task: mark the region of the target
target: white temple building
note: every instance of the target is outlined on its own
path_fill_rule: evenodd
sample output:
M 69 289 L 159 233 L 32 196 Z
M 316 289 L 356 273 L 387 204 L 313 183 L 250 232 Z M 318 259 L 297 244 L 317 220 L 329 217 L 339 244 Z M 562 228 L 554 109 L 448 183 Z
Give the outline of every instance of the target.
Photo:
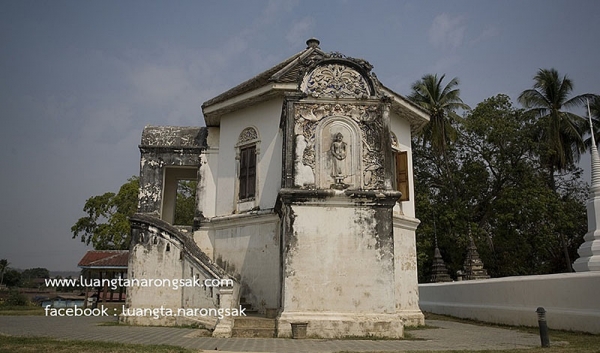
M 321 50 L 319 40 L 309 39 L 305 49 L 258 75 L 205 102 L 202 106 L 205 127 L 147 126 L 142 133 L 139 213 L 131 218 L 133 241 L 130 251 L 128 278 L 186 278 L 230 280 L 233 285 L 207 288 L 169 288 L 143 287 L 129 288 L 127 308 L 236 308 L 242 303 L 260 315 L 272 317 L 276 323 L 274 336 L 291 337 L 293 324 L 307 324 L 307 336 L 314 337 L 375 336 L 401 338 L 405 325 L 423 325 L 425 320 L 419 308 L 415 230 L 420 222 L 415 216 L 411 144 L 411 135 L 430 119 L 427 113 L 381 83 L 367 61 Z M 219 337 L 235 336 L 236 317 L 180 316 L 174 317 L 124 317 L 125 321 L 141 324 L 173 324 L 199 322 Z M 173 224 L 178 180 L 198 180 L 195 226 L 190 230 Z

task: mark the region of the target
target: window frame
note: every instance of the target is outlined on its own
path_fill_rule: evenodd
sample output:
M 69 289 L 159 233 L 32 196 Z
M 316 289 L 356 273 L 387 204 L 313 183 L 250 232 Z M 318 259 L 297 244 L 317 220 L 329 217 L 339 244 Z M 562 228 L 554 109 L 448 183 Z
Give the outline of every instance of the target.
M 253 208 L 256 204 L 259 194 L 258 184 L 259 178 L 259 171 L 258 167 L 260 152 L 260 140 L 257 128 L 250 126 L 243 129 L 239 136 L 235 146 L 236 154 L 236 178 L 234 196 L 237 206 L 238 212 Z M 253 187 L 254 195 L 248 195 L 248 186 Z M 251 172 L 251 180 L 247 180 L 249 169 L 253 169 Z M 245 161 L 250 161 L 250 165 L 242 165 Z M 242 185 L 245 180 L 245 186 L 242 191 Z
M 253 144 L 247 145 L 240 148 L 240 155 L 238 179 L 238 200 L 241 202 L 254 199 L 256 198 L 256 170 L 257 164 L 256 145 Z
M 400 197 L 399 202 L 410 201 L 410 193 L 409 174 L 408 151 L 400 151 L 394 150 L 395 173 L 395 189 L 401 192 L 402 196 Z
M 394 185 L 393 184 L 394 189 L 403 193 L 398 202 L 410 201 L 410 181 L 409 158 L 408 151 L 401 150 L 400 145 L 396 136 L 393 132 L 390 132 L 391 145 L 393 156 L 393 173 L 394 177 L 393 181 Z

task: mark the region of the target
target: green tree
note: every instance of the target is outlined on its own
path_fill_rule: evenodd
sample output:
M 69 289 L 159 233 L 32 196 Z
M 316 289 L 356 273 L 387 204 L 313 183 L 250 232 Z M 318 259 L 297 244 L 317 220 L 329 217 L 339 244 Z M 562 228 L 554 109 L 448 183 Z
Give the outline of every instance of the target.
M 439 180 L 447 183 L 451 188 L 453 198 L 457 198 L 457 192 L 452 168 L 451 148 L 458 136 L 456 127 L 461 119 L 456 112 L 459 109 L 471 109 L 460 99 L 460 92 L 458 88 L 459 80 L 454 78 L 444 86 L 443 82 L 445 74 L 438 78 L 437 74 L 426 74 L 411 86 L 412 93 L 407 97 L 413 102 L 428 111 L 430 115 L 430 120 L 417 134 L 417 139 L 421 142 L 423 147 L 428 145 L 432 152 L 429 156 L 433 164 L 439 167 L 438 171 L 444 173 L 445 177 Z
M 600 96 L 596 95 L 593 99 L 586 101 L 586 103 L 589 102 L 590 106 L 590 110 L 593 118 L 598 119 L 600 119 Z
M 110 192 L 91 197 L 85 202 L 84 211 L 88 215 L 81 218 L 71 228 L 73 239 L 78 238 L 87 245 L 92 244 L 95 250 L 125 250 L 129 248 L 130 240 L 130 226 L 128 218 L 137 211 L 138 204 L 139 182 L 138 177 L 130 177 L 126 183 L 122 185 L 117 194 Z M 178 184 L 174 225 L 193 225 L 197 183 L 196 181 L 180 181 Z
M 600 143 L 600 96 L 596 95 L 593 99 L 586 100 L 586 103 L 590 103 L 589 104 L 590 111 L 589 112 L 592 118 L 593 127 L 593 131 L 596 143 Z M 592 138 L 590 133 L 590 138 L 586 139 L 585 144 L 586 148 L 591 147 L 592 143 Z
M 455 126 L 456 121 L 460 119 L 456 111 L 462 109 L 466 110 L 471 109 L 460 99 L 460 91 L 457 87 L 459 83 L 458 79 L 454 78 L 443 87 L 444 74 L 438 78 L 437 74 L 427 74 L 411 86 L 412 93 L 407 97 L 413 102 L 426 110 L 430 113 L 430 120 L 422 129 L 418 135 L 424 143 L 429 143 L 434 152 L 439 155 L 444 155 L 450 144 L 456 140 L 457 136 L 457 132 Z
M 197 181 L 180 180 L 178 184 L 176 200 L 176 206 L 174 224 L 179 225 L 192 226 L 193 224 L 195 212 Z
M 138 177 L 135 176 L 128 179 L 127 183 L 123 184 L 117 194 L 110 192 L 105 193 L 101 195 L 90 197 L 86 202 L 83 210 L 87 213 L 87 216 L 80 218 L 71 228 L 73 239 L 78 238 L 89 246 L 90 242 L 96 250 L 105 250 L 128 249 L 130 241 L 130 228 L 128 217 L 134 214 L 137 209 L 139 186 Z
M 9 263 L 7 259 L 1 259 L 0 262 L 0 285 L 2 285 L 4 281 L 4 275 L 6 271 L 8 268 Z
M 25 278 L 30 279 L 46 278 L 50 278 L 50 273 L 48 269 L 44 268 L 31 268 L 23 271 L 21 275 Z
M 32 288 L 38 287 L 40 283 L 35 280 L 40 279 L 45 279 L 50 278 L 50 273 L 48 269 L 44 268 L 31 268 L 24 270 L 21 274 L 21 285 Z
M 21 282 L 21 273 L 14 269 L 10 268 L 8 268 L 5 272 L 4 278 L 4 282 L 7 287 L 12 287 L 19 286 Z
M 452 275 L 462 268 L 470 230 L 475 240 L 486 268 L 493 277 L 515 275 L 539 274 L 560 272 L 564 269 L 561 240 L 556 234 L 568 234 L 566 241 L 569 253 L 574 254 L 586 229 L 584 202 L 586 190 L 576 170 L 569 177 L 557 176 L 557 192 L 549 188 L 542 168 L 537 146 L 534 141 L 536 124 L 534 117 L 514 107 L 507 96 L 499 95 L 483 101 L 456 126 L 460 137 L 448 152 L 456 195 L 451 189 L 446 175 L 435 162 L 434 152 L 417 143 L 413 145 L 413 159 L 415 175 L 416 213 L 422 223 L 417 230 L 417 245 L 419 281 L 427 281 L 432 260 L 434 230 L 437 234 L 440 250 Z
M 527 113 L 532 114 L 537 120 L 537 129 L 536 133 L 537 141 L 541 147 L 540 154 L 542 162 L 548 173 L 548 184 L 554 190 L 556 189 L 555 172 L 566 171 L 573 166 L 585 149 L 583 137 L 588 126 L 585 119 L 567 110 L 576 108 L 585 104 L 587 99 L 595 99 L 593 94 L 584 94 L 571 97 L 573 89 L 573 81 L 566 76 L 561 77 L 557 71 L 553 69 L 540 69 L 534 77 L 534 88 L 523 91 L 518 98 L 519 102 L 527 109 Z
M 29 299 L 25 295 L 21 293 L 16 289 L 11 289 L 5 303 L 6 306 L 26 306 L 30 304 L 30 303 Z
M 540 69 L 534 77 L 534 88 L 523 91 L 519 97 L 519 102 L 527 109 L 527 113 L 531 114 L 536 118 L 537 128 L 535 132 L 540 150 L 539 152 L 543 167 L 547 170 L 547 180 L 549 187 L 553 190 L 557 191 L 556 178 L 556 172 L 567 172 L 574 169 L 575 162 L 579 160 L 580 154 L 587 149 L 583 138 L 589 125 L 585 119 L 569 111 L 585 104 L 587 100 L 596 98 L 593 94 L 584 94 L 572 97 L 573 83 L 566 75 L 561 77 L 557 71 L 553 69 Z M 567 269 L 572 272 L 571 261 L 567 241 L 564 234 L 559 234 L 563 246 L 565 263 Z

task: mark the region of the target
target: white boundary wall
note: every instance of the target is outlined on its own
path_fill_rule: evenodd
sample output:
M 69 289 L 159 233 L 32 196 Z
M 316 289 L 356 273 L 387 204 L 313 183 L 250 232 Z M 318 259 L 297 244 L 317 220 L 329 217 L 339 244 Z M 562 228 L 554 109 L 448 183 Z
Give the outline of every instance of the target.
M 546 311 L 548 327 L 554 329 L 581 331 L 600 334 L 600 272 L 584 272 L 579 273 L 510 277 L 482 280 L 464 281 L 448 283 L 419 284 L 420 306 L 422 311 L 501 324 L 514 325 L 538 326 L 536 309 L 543 306 Z

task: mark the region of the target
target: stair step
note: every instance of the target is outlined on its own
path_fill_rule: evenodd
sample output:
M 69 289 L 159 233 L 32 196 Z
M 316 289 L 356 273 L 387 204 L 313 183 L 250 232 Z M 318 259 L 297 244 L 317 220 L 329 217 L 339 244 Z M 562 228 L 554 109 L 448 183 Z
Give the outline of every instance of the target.
M 236 328 L 234 327 L 232 331 L 232 337 L 245 338 L 275 338 L 275 328 Z
M 247 317 L 239 317 L 235 318 L 234 323 L 234 328 L 244 329 L 248 328 L 265 329 L 270 329 L 274 330 L 276 326 L 275 319 L 270 319 L 262 317 L 257 317 L 249 316 Z

